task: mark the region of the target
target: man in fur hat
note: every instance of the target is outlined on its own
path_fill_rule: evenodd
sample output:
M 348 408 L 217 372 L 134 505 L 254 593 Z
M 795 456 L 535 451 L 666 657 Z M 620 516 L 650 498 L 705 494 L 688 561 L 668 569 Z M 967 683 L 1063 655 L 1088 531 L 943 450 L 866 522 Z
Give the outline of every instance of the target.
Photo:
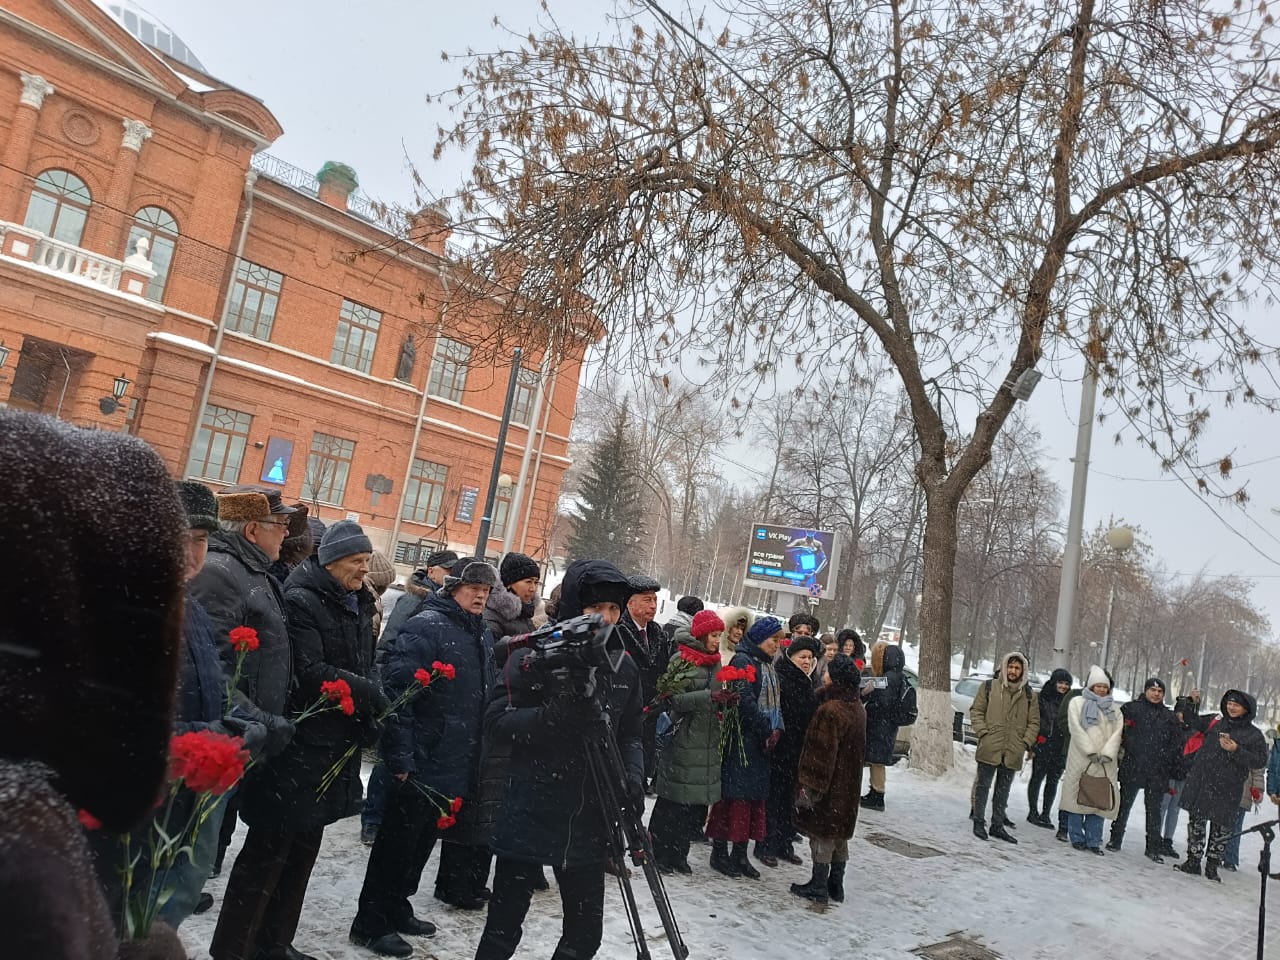
M 627 652 L 634 660 L 639 669 L 643 699 L 646 704 L 652 702 L 657 693 L 657 682 L 664 672 L 675 649 L 664 631 L 654 620 L 657 611 L 660 583 L 651 577 L 641 575 L 630 577 L 632 592 L 616 628 L 622 637 Z M 644 731 L 645 783 L 649 784 L 656 772 L 657 757 L 656 740 L 656 711 L 645 715 Z

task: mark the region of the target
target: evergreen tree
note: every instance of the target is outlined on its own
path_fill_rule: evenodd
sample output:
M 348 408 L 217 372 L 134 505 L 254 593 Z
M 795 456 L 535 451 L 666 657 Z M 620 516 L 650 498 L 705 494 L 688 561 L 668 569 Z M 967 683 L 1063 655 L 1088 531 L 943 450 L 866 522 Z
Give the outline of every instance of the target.
M 637 455 L 625 404 L 615 417 L 608 431 L 593 444 L 578 495 L 579 503 L 571 516 L 572 530 L 568 545 L 570 559 L 607 559 L 627 574 L 636 572 L 638 544 L 643 541 L 643 484 L 637 469 Z

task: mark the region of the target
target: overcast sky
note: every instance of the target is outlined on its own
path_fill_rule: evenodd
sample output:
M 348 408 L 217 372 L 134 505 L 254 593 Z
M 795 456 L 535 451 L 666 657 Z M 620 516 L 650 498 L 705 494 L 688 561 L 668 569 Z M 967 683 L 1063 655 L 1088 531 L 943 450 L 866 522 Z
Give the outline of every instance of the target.
M 441 51 L 488 50 L 511 45 L 492 25 L 495 15 L 521 35 L 535 22 L 537 3 L 493 0 L 448 3 L 369 0 L 356 4 L 319 0 L 229 0 L 197 4 L 187 0 L 145 0 L 145 7 L 180 35 L 213 75 L 263 100 L 286 131 L 270 152 L 313 173 L 328 159 L 348 163 L 357 170 L 363 191 L 380 200 L 409 202 L 408 156 L 435 194 L 449 194 L 460 178 L 464 159 L 452 154 L 436 165 L 431 160 L 436 125 L 449 123 L 446 108 L 426 102 L 426 96 L 455 86 L 461 66 L 441 60 Z M 1280 518 L 1269 511 L 1280 504 L 1275 482 L 1280 461 L 1280 425 L 1274 418 L 1237 411 L 1217 411 L 1203 448 L 1206 457 L 1230 453 L 1238 465 L 1236 480 L 1247 482 L 1253 501 L 1246 510 L 1204 500 L 1158 469 L 1154 459 L 1131 446 L 1113 446 L 1110 428 L 1095 432 L 1085 530 L 1113 515 L 1148 531 L 1156 555 L 1177 573 L 1244 574 L 1256 579 L 1255 600 L 1267 610 L 1280 632 Z M 1029 412 L 1044 433 L 1048 468 L 1065 492 L 1070 489 L 1080 383 L 1045 379 L 1029 403 Z M 602 5 L 588 0 L 550 0 L 557 21 L 580 36 L 607 32 Z M 725 478 L 747 484 L 753 479 L 731 464 L 724 464 Z M 737 449 L 734 460 L 748 459 Z

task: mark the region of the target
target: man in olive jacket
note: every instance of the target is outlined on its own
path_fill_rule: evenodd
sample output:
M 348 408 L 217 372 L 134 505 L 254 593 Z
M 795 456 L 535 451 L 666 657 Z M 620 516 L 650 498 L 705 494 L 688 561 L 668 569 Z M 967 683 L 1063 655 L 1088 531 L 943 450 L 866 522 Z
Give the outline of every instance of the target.
M 1014 775 L 1022 766 L 1024 759 L 1033 748 L 1039 731 L 1039 700 L 1027 685 L 1027 660 L 1022 654 L 1014 652 L 1006 655 L 995 678 L 982 684 L 970 710 L 971 724 L 978 738 L 976 755 L 977 765 L 972 816 L 974 836 L 984 840 L 994 837 L 1016 845 L 1017 841 L 1008 831 L 1006 807 Z M 994 778 L 995 783 L 990 833 L 985 826 L 987 799 Z

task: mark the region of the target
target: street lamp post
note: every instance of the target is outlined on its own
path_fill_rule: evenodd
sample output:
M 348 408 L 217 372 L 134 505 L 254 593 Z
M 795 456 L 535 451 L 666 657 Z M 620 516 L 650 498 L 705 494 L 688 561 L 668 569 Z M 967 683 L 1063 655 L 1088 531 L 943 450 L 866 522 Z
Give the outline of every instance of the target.
M 1100 667 L 1107 668 L 1110 649 L 1112 622 L 1115 602 L 1120 557 L 1132 547 L 1134 538 L 1132 529 L 1122 526 L 1116 526 L 1107 531 L 1105 538 L 1108 545 L 1115 553 L 1115 565 L 1112 572 L 1102 643 Z

